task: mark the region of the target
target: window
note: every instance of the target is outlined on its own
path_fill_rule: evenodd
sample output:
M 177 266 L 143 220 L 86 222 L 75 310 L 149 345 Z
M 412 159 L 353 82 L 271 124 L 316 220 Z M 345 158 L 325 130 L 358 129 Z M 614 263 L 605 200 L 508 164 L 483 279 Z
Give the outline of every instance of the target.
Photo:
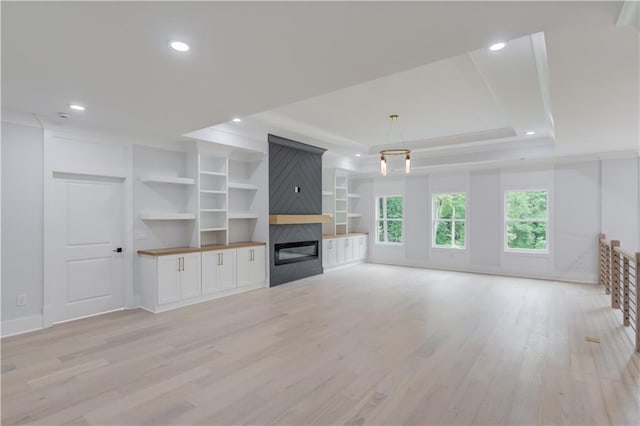
M 531 251 L 546 252 L 548 248 L 547 237 L 548 207 L 548 196 L 547 191 L 508 191 L 505 195 L 505 250 L 510 251 Z
M 461 249 L 465 248 L 466 212 L 466 193 L 450 193 L 448 194 L 434 194 L 432 198 L 432 236 L 433 234 L 432 243 L 433 247 L 444 248 L 454 248 Z
M 376 243 L 387 243 L 398 244 L 402 243 L 403 237 L 403 197 L 399 196 L 384 196 L 377 198 L 376 208 L 377 228 L 377 234 Z

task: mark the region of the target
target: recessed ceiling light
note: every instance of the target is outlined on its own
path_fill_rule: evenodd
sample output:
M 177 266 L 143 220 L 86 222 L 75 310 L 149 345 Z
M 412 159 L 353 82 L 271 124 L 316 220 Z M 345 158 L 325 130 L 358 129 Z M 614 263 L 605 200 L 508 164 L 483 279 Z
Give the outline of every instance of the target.
M 506 46 L 506 43 L 504 42 L 497 42 L 490 45 L 489 50 L 492 51 L 498 51 L 502 49 Z
M 535 135 L 535 131 L 527 131 L 526 134 L 527 136 L 534 135 Z
M 233 118 L 233 119 L 232 121 L 237 123 L 243 121 L 239 118 Z
M 360 157 L 361 155 L 362 154 L 358 153 L 354 155 L 357 157 Z
M 170 47 L 175 50 L 179 52 L 186 52 L 190 50 L 190 46 L 187 43 L 179 41 L 171 41 L 170 43 Z
M 70 104 L 69 107 L 70 109 L 78 111 L 84 111 L 86 108 L 84 106 L 77 104 Z

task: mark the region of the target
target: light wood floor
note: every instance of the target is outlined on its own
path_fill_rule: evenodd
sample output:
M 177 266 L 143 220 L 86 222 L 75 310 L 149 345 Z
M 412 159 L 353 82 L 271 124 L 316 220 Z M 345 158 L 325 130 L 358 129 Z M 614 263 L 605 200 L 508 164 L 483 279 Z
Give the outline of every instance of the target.
M 610 308 L 601 287 L 374 265 L 362 265 L 268 290 L 259 290 L 157 315 L 138 310 L 113 313 L 2 340 L 2 424 L 270 424 L 514 424 L 640 424 L 638 404 L 640 357 L 634 353 L 630 333 L 621 326 L 618 314 Z M 586 335 L 600 338 L 600 344 L 585 342 Z

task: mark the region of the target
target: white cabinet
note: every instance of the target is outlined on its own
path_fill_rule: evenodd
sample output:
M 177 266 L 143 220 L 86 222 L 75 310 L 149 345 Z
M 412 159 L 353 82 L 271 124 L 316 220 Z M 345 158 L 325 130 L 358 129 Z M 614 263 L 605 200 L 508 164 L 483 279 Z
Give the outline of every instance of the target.
M 192 253 L 190 254 L 186 254 L 182 256 L 182 267 L 180 273 L 180 285 L 181 299 L 187 299 L 201 296 L 201 258 L 200 253 Z
M 351 261 L 355 260 L 354 255 L 354 249 L 353 238 L 343 238 L 343 242 L 345 247 L 345 262 L 351 262 Z
M 368 240 L 367 236 L 360 236 L 356 238 L 358 249 L 358 254 L 357 259 L 360 260 L 366 260 L 366 259 L 368 255 Z
M 358 261 L 366 260 L 367 256 L 368 235 L 355 235 L 357 236 L 328 238 L 323 240 L 323 268 L 328 269 Z
M 265 255 L 266 253 L 265 246 L 255 246 L 251 247 L 244 247 L 235 249 L 237 258 L 236 263 L 236 270 L 237 286 L 239 287 L 261 283 L 265 281 L 266 273 L 266 262 Z
M 179 286 L 180 280 L 181 256 L 161 256 L 157 257 L 157 304 L 164 304 L 174 302 L 179 300 L 180 294 Z
M 207 295 L 222 291 L 236 288 L 235 271 L 235 261 L 236 249 L 225 249 L 227 250 L 206 251 L 202 253 L 202 289 L 203 295 Z
M 192 253 L 176 254 L 166 254 L 174 249 L 140 250 L 138 278 L 141 282 L 142 298 L 142 306 L 153 312 L 159 312 L 214 298 L 247 290 L 266 284 L 266 249 L 264 244 L 256 243 L 238 243 L 222 246 L 218 249 L 204 249 Z
M 175 302 L 180 300 L 201 296 L 201 282 L 200 253 L 187 253 L 189 254 L 160 256 L 157 257 L 157 304 L 160 305 Z
M 336 256 L 336 241 L 333 239 L 323 239 L 323 268 L 329 268 L 335 265 L 337 257 Z

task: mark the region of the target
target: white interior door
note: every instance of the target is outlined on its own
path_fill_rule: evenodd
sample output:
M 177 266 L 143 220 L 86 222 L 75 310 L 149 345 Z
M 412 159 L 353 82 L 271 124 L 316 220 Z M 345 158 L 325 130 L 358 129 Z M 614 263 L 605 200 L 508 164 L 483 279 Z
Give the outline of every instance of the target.
M 123 185 L 121 180 L 113 179 L 82 179 L 62 175 L 55 178 L 53 186 L 55 197 L 53 204 L 52 218 L 56 226 L 52 236 L 52 249 L 49 254 L 53 273 L 50 281 L 54 296 L 53 322 L 57 322 L 118 309 L 124 307 L 123 292 Z

